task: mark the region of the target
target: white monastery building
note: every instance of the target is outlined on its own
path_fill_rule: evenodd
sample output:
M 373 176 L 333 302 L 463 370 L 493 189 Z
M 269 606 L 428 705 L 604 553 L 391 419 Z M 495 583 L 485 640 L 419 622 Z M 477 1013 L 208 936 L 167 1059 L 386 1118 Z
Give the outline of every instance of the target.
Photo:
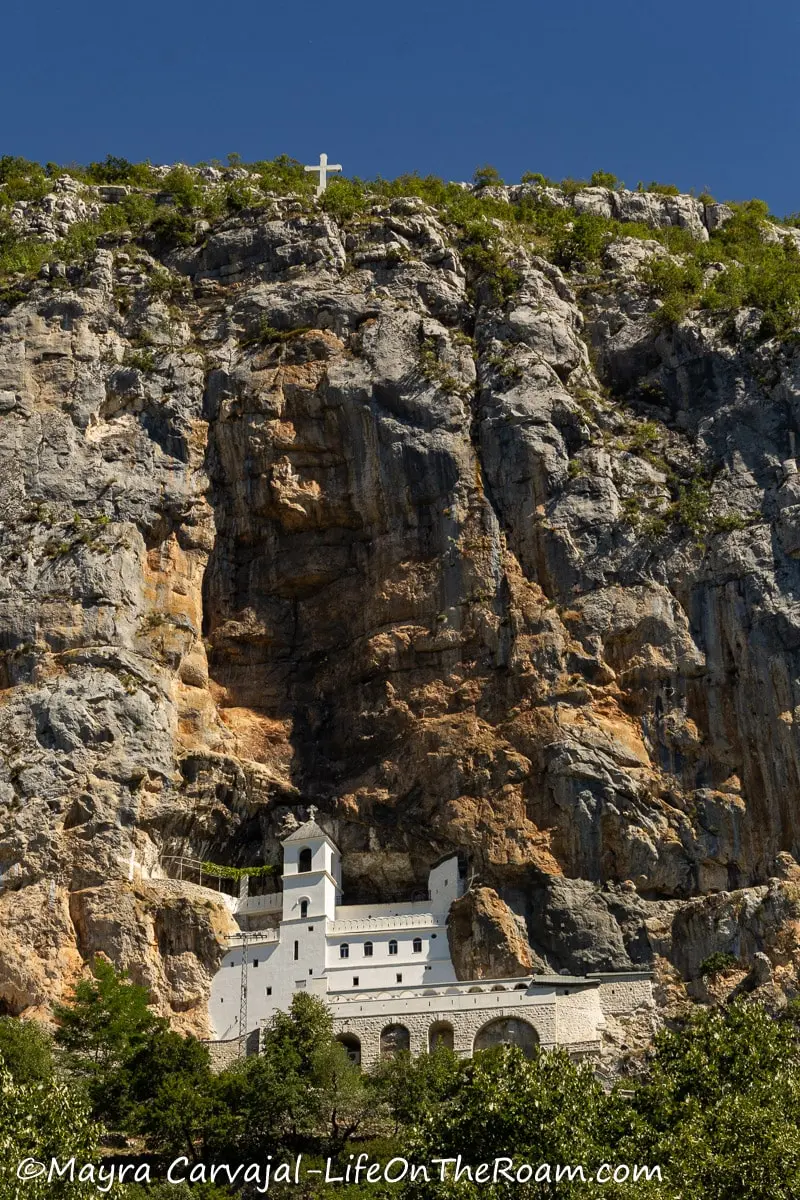
M 219 1042 L 239 1041 L 242 1018 L 245 1035 L 268 1024 L 277 1010 L 287 1010 L 296 992 L 307 991 L 323 1000 L 332 1012 L 335 1032 L 355 1061 L 371 1064 L 383 1054 L 406 1048 L 415 1054 L 445 1043 L 461 1055 L 501 1042 L 514 1042 L 527 1051 L 538 1042 L 547 1048 L 561 1043 L 574 1054 L 597 1053 L 608 1018 L 653 1006 L 650 974 L 633 973 L 579 977 L 536 975 L 523 979 L 458 981 L 450 955 L 446 925 L 450 906 L 465 890 L 456 855 L 431 869 L 427 900 L 342 906 L 340 851 L 313 819 L 284 839 L 283 891 L 267 896 L 248 896 L 245 891 L 230 903 L 240 924 L 257 921 L 266 927 L 234 935 L 213 983 L 210 1000 L 212 1026 Z

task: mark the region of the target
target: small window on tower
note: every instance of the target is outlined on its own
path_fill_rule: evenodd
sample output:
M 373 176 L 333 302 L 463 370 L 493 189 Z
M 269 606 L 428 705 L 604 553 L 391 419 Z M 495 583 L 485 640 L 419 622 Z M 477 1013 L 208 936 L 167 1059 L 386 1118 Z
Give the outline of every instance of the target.
M 347 959 L 349 956 L 349 944 L 345 943 L 341 943 L 339 949 L 341 959 Z
M 307 919 L 308 913 L 308 900 L 303 899 L 300 903 L 300 915 L 301 919 Z
M 272 993 L 272 988 L 271 986 L 267 986 L 265 990 L 265 994 L 270 997 Z
M 373 943 L 370 941 L 364 942 L 363 951 L 365 957 L 373 957 Z
M 422 938 L 415 938 L 413 941 L 413 953 L 422 953 Z
M 310 872 L 312 865 L 312 852 L 310 848 L 305 848 L 299 853 L 298 866 L 298 871 L 301 873 Z
M 396 976 L 396 980 L 397 984 L 402 983 L 403 979 L 402 973 L 397 973 Z
M 357 976 L 353 976 L 353 986 L 359 986 L 359 977 Z
M 299 943 L 296 939 L 294 942 L 294 959 L 296 962 L 299 958 Z
M 398 951 L 398 944 L 396 940 L 393 939 L 389 941 L 388 948 L 388 952 L 390 956 L 397 955 Z
M 254 968 L 257 968 L 259 964 L 259 961 L 257 957 L 252 960 L 252 964 Z

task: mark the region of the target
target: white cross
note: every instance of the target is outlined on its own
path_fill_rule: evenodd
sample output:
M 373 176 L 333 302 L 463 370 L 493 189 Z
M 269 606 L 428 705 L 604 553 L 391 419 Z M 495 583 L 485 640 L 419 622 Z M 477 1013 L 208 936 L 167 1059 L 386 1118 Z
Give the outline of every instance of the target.
M 320 160 L 318 165 L 303 167 L 306 172 L 319 172 L 319 183 L 315 194 L 319 196 L 326 190 L 327 184 L 327 172 L 342 172 L 342 166 L 328 163 L 327 154 L 320 154 Z

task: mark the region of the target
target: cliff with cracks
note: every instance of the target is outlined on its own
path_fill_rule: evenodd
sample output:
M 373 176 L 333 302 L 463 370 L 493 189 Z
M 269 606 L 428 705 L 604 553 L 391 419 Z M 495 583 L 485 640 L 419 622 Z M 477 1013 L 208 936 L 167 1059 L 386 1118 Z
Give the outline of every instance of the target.
M 233 921 L 224 905 L 163 867 L 171 854 L 238 866 L 280 862 L 279 843 L 312 806 L 342 850 L 346 901 L 416 896 L 434 860 L 459 851 L 475 889 L 453 921 L 454 956 L 464 973 L 654 969 L 663 1014 L 710 996 L 703 961 L 719 952 L 737 959 L 716 989 L 754 988 L 778 1006 L 800 986 L 800 483 L 793 440 L 800 427 L 800 314 L 792 299 L 800 233 L 751 206 L 739 210 L 684 196 L 529 182 L 515 188 L 332 184 L 322 201 L 242 167 L 173 172 L 113 187 L 65 176 L 2 210 L 0 322 L 0 1008 L 45 1016 L 100 950 L 146 985 L 177 1027 L 205 1034 L 208 987 Z

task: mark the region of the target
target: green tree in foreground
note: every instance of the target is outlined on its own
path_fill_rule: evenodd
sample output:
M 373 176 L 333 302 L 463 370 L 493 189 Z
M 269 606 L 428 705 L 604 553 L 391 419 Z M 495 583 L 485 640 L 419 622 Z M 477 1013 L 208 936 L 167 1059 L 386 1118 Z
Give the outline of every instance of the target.
M 497 1200 L 512 1193 L 521 1200 L 579 1197 L 594 1200 L 795 1200 L 800 1194 L 800 1021 L 793 1005 L 780 1021 L 746 999 L 721 1010 L 698 1011 L 680 1029 L 660 1034 L 639 1078 L 606 1093 L 588 1064 L 575 1064 L 563 1050 L 537 1051 L 527 1060 L 517 1048 L 499 1047 L 463 1060 L 444 1050 L 414 1058 L 402 1053 L 369 1073 L 356 1070 L 333 1035 L 331 1017 L 320 1001 L 299 992 L 289 1012 L 277 1014 L 264 1037 L 263 1052 L 219 1073 L 211 1072 L 205 1047 L 173 1032 L 149 1011 L 146 993 L 100 962 L 91 979 L 78 986 L 74 1002 L 61 1008 L 58 1042 L 68 1049 L 66 1065 L 88 1089 L 96 1111 L 118 1130 L 144 1136 L 150 1151 L 202 1161 L 277 1161 L 301 1152 L 307 1158 L 331 1155 L 342 1166 L 363 1150 L 384 1162 L 396 1155 L 418 1163 L 445 1157 L 475 1164 L 507 1155 L 519 1163 L 583 1166 L 586 1180 L 546 1178 L 519 1183 L 423 1180 L 373 1187 L 374 1200 L 425 1200 L 444 1197 Z M 49 1102 L 65 1085 L 39 1081 L 49 1062 L 30 1029 L 0 1021 L 0 1044 L 7 1046 L 17 1079 L 4 1072 L 0 1126 L 11 1158 L 19 1146 L 68 1145 L 89 1129 L 90 1115 L 66 1088 L 59 1104 L 77 1115 L 65 1132 Z M 594 1174 L 603 1163 L 661 1168 L 662 1180 L 598 1183 Z M 352 1191 L 317 1184 L 313 1193 L 348 1200 Z
M 0 1057 L 15 1083 L 23 1084 L 45 1082 L 53 1077 L 53 1063 L 51 1039 L 43 1029 L 33 1022 L 3 1016 L 0 1020 Z
M 797 1031 L 791 1020 L 776 1021 L 757 1005 L 740 1002 L 723 1011 L 699 1011 L 682 1030 L 660 1034 L 648 1076 L 632 1097 L 637 1132 L 628 1149 L 663 1165 L 673 1190 L 664 1194 L 694 1200 L 765 1200 L 789 1200 L 800 1195 L 800 1062 Z
M 583 1164 L 589 1169 L 604 1157 L 597 1139 L 604 1094 L 589 1064 L 576 1065 L 562 1049 L 546 1053 L 537 1048 L 532 1058 L 527 1060 L 518 1048 L 505 1046 L 481 1052 L 464 1064 L 454 1088 L 447 1088 L 440 1103 L 419 1114 L 410 1139 L 414 1160 L 423 1162 L 438 1158 L 462 1158 L 464 1163 L 492 1162 L 497 1156 L 507 1155 L 532 1164 Z M 509 1195 L 509 1182 L 481 1183 L 464 1179 L 444 1185 L 437 1179 L 408 1186 L 407 1195 L 417 1197 L 451 1196 L 496 1198 Z M 526 1183 L 514 1187 L 514 1194 L 523 1197 L 592 1195 L 581 1182 L 556 1184 Z
M 166 1022 L 154 1015 L 149 1008 L 149 995 L 147 989 L 128 981 L 126 972 L 117 973 L 111 963 L 98 956 L 92 964 L 92 978 L 81 980 L 75 988 L 72 1003 L 54 1005 L 54 1015 L 59 1025 L 56 1037 L 58 1044 L 79 1054 L 84 1063 L 96 1064 L 100 1068 L 120 1063 L 128 1055 L 132 1047 L 147 1037 L 157 1028 L 166 1026 Z
M 0 1200 L 47 1200 L 87 1195 L 85 1185 L 65 1179 L 49 1180 L 46 1176 L 25 1178 L 24 1183 L 17 1179 L 17 1167 L 27 1158 L 48 1164 L 53 1156 L 63 1162 L 74 1155 L 79 1163 L 91 1162 L 96 1155 L 98 1130 L 91 1118 L 88 1106 L 67 1083 L 57 1080 L 17 1082 L 0 1059 Z

